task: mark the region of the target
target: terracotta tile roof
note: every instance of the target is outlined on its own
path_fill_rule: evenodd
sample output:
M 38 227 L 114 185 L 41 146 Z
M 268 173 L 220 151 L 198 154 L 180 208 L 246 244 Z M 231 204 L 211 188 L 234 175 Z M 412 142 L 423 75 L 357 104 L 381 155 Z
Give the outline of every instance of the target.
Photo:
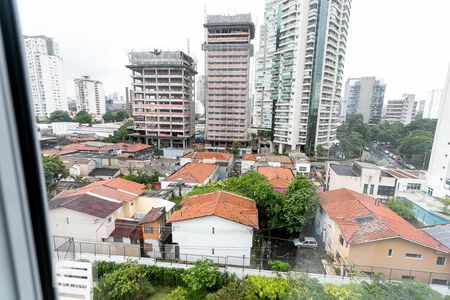
M 339 227 L 345 240 L 351 244 L 355 244 L 364 243 L 381 239 L 398 238 L 402 238 L 431 248 L 450 253 L 450 249 L 441 244 L 421 230 L 416 228 L 408 222 L 380 203 L 376 204 L 375 199 L 367 195 L 344 189 L 339 189 L 326 192 L 322 192 L 318 194 L 321 201 L 321 205 L 328 215 Z
M 86 158 L 72 157 L 64 156 L 66 157 L 62 157 L 61 160 L 64 163 L 66 163 L 71 165 L 76 164 L 87 164 L 93 161 L 95 162 L 94 160 Z
M 258 229 L 258 211 L 256 207 L 256 203 L 252 200 L 229 192 L 221 191 L 217 191 L 211 193 L 189 197 L 181 202 L 182 208 L 179 210 L 174 212 L 168 221 L 168 223 L 210 216 L 216 216 Z
M 126 152 L 133 153 L 150 149 L 152 146 L 146 144 L 136 143 L 133 144 L 121 142 L 120 143 L 116 143 L 113 147 L 114 149 L 119 150 Z
M 122 207 L 122 203 L 103 199 L 93 195 L 85 194 L 80 195 L 76 195 L 60 198 L 54 199 L 49 202 L 49 208 L 54 209 L 60 207 L 62 207 L 76 211 L 90 215 L 101 218 L 105 218 L 112 213 L 121 207 Z
M 255 161 L 258 159 L 266 161 L 266 155 L 264 154 L 244 154 L 242 159 L 244 160 Z
M 116 219 L 115 222 L 115 229 L 111 232 L 110 236 L 115 237 L 129 238 L 132 240 L 139 240 L 140 236 L 140 226 L 138 221 L 132 220 L 120 219 Z
M 271 167 L 261 166 L 257 168 L 257 172 L 265 176 L 274 188 L 281 189 L 286 189 L 295 176 L 294 175 L 291 169 L 287 168 L 279 167 Z
M 191 152 L 184 155 L 183 158 L 200 159 L 208 159 L 225 160 L 229 160 L 233 155 L 228 153 L 216 152 L 201 152 L 195 151 L 197 152 Z
M 80 151 L 102 153 L 106 153 L 111 150 L 117 150 L 129 153 L 134 153 L 152 148 L 150 145 L 144 144 L 135 143 L 135 144 L 121 142 L 115 144 L 111 144 L 99 142 L 87 142 L 85 143 L 73 143 L 62 147 L 62 150 L 69 151 Z
M 159 218 L 165 214 L 165 208 L 163 207 L 154 207 L 146 214 L 140 222 L 140 223 L 144 223 L 153 222 L 159 219 Z
M 42 155 L 47 156 L 57 156 L 69 154 L 76 153 L 77 151 L 78 150 L 65 149 L 67 150 L 61 149 L 45 149 L 41 151 Z
M 203 183 L 218 167 L 214 164 L 208 164 L 192 162 L 186 164 L 178 170 L 166 178 L 167 181 L 176 181 L 181 178 L 185 183 Z
M 138 195 L 140 195 L 144 192 L 145 188 L 145 184 L 140 184 L 132 181 L 121 178 L 113 178 L 115 179 L 108 180 L 106 184 L 105 185 L 116 189 L 121 190 Z

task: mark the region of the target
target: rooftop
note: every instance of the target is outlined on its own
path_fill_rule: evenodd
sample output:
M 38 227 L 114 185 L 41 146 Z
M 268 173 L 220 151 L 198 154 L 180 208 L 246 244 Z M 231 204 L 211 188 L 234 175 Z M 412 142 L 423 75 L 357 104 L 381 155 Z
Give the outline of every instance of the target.
M 383 168 L 383 171 L 390 175 L 390 176 L 401 179 L 422 179 L 421 177 L 420 170 L 413 170 L 395 169 Z
M 105 218 L 112 213 L 118 209 L 122 207 L 122 203 L 117 201 L 112 201 L 101 198 L 95 195 L 85 194 L 77 194 L 63 197 L 55 198 L 49 201 L 49 209 L 55 209 L 61 207 L 69 209 L 100 218 Z
M 360 244 L 385 239 L 396 238 L 400 238 L 431 248 L 444 252 L 450 253 L 450 249 L 421 230 L 416 228 L 408 222 L 370 196 L 345 189 L 339 189 L 331 191 L 319 193 L 320 205 L 332 220 L 338 225 L 345 240 L 350 244 Z
M 266 161 L 266 155 L 264 154 L 244 154 L 242 160 L 255 161 Z
M 352 176 L 356 177 L 358 176 L 353 170 L 352 166 L 348 165 L 339 164 L 335 163 L 330 163 L 330 167 L 337 175 L 344 176 Z
M 140 236 L 140 229 L 139 222 L 134 220 L 120 219 L 116 219 L 115 222 L 115 228 L 110 235 L 110 236 L 115 237 L 130 238 L 132 240 L 139 240 Z
M 119 169 L 105 168 L 96 168 L 90 172 L 89 175 L 90 176 L 109 176 L 113 177 L 113 176 L 117 175 L 120 170 Z
M 201 152 L 198 151 L 194 152 L 186 153 L 183 157 L 183 158 L 200 159 L 208 159 L 225 160 L 229 160 L 231 159 L 233 155 L 228 153 L 216 152 Z
M 448 248 L 450 249 L 450 224 L 447 224 L 443 225 L 437 225 L 423 228 L 422 230 L 444 245 Z
M 140 223 L 144 223 L 153 222 L 157 220 L 162 216 L 165 214 L 165 208 L 163 207 L 153 207 L 143 218 L 140 222 Z
M 229 192 L 221 191 L 217 191 L 208 194 L 192 196 L 186 199 L 181 202 L 182 208 L 179 210 L 174 212 L 172 216 L 169 218 L 168 223 L 210 216 L 215 216 L 255 228 L 258 228 L 258 211 L 256 207 L 256 203 L 252 200 Z
M 166 178 L 167 181 L 174 181 L 181 180 L 186 183 L 201 183 L 205 182 L 208 177 L 212 175 L 212 174 L 218 167 L 213 164 L 208 164 L 192 162 L 184 165 L 179 169 Z
M 287 168 L 279 167 L 271 167 L 261 166 L 257 168 L 257 172 L 265 176 L 274 188 L 281 189 L 286 189 L 294 178 L 295 177 L 291 169 Z
M 297 152 L 291 152 L 289 155 L 292 160 L 296 163 L 300 163 L 309 162 L 309 158 L 308 157 L 305 153 Z

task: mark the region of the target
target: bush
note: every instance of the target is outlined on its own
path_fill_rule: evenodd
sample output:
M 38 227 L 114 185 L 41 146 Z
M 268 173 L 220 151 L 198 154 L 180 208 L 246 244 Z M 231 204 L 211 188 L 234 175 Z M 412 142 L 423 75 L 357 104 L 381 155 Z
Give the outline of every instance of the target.
M 269 260 L 268 263 L 269 267 L 270 265 L 271 270 L 275 271 L 286 272 L 290 270 L 291 268 L 290 264 L 289 263 L 278 260 Z
M 390 199 L 386 201 L 385 205 L 394 212 L 401 217 L 409 222 L 410 222 L 415 218 L 415 214 L 413 210 L 412 209 L 412 204 L 408 201 L 400 201 L 392 199 Z

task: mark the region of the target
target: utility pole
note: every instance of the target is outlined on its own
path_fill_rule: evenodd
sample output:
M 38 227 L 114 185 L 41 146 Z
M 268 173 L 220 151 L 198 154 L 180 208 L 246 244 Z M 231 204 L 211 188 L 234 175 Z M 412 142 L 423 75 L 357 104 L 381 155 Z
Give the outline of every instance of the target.
M 428 150 L 428 146 L 425 151 L 424 160 L 423 161 L 422 170 L 425 170 L 426 159 Z

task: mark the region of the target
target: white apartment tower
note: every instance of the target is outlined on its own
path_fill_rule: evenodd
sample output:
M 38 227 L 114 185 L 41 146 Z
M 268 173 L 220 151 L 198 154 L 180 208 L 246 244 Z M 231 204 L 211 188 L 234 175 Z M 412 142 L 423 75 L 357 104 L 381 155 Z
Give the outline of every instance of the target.
M 76 100 L 77 110 L 78 112 L 85 111 L 92 115 L 99 116 L 103 115 L 106 111 L 106 107 L 105 94 L 103 87 L 103 83 L 99 81 L 91 79 L 89 76 L 83 76 L 74 80 Z
M 429 195 L 441 197 L 445 195 L 450 196 L 450 64 L 449 67 L 444 89 L 442 93 L 442 97 L 440 103 L 438 118 L 429 165 L 427 181 L 428 181 L 428 193 Z
M 423 113 L 423 118 L 434 119 L 438 119 L 439 109 L 442 97 L 442 89 L 435 89 L 433 90 L 432 90 L 427 93 L 427 97 L 425 101 L 425 105 Z
M 339 114 L 344 64 L 351 0 L 266 0 L 266 11 L 261 44 L 263 48 L 259 51 L 256 79 L 255 114 L 263 117 L 255 118 L 255 125 L 267 126 L 270 119 L 274 142 L 278 147 L 278 152 L 287 152 L 301 149 L 308 153 L 313 152 L 318 144 L 326 148 L 331 146 L 335 140 Z M 266 93 L 268 81 L 270 84 L 270 96 Z M 270 80 L 268 73 L 270 67 Z
M 383 122 L 390 124 L 400 122 L 406 125 L 414 121 L 416 115 L 416 111 L 417 103 L 415 100 L 415 94 L 403 94 L 401 99 L 388 100 L 385 110 L 383 118 Z
M 62 57 L 60 57 L 58 44 L 50 37 L 42 36 L 24 36 L 24 44 L 30 82 L 31 91 L 33 102 L 34 110 L 36 118 L 44 118 L 50 116 L 51 113 L 58 110 L 68 111 L 68 103 L 65 93 L 63 63 Z

